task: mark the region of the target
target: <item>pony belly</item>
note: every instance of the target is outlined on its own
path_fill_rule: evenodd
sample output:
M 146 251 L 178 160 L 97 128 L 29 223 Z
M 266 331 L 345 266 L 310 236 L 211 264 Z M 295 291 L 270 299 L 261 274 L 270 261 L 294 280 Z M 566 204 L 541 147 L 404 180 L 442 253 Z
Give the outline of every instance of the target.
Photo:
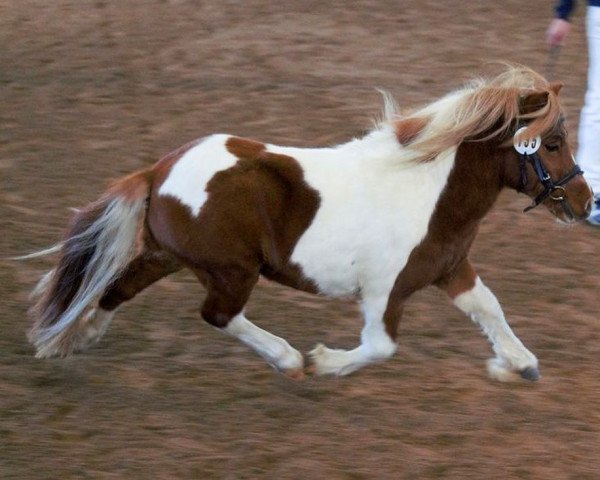
M 325 261 L 320 264 L 318 269 L 311 269 L 310 274 L 304 274 L 307 279 L 316 286 L 319 293 L 334 298 L 343 298 L 357 296 L 361 291 L 359 275 L 355 267 L 351 263 L 345 262 Z M 305 270 L 301 263 L 299 265 L 304 272 Z
M 290 261 L 299 267 L 307 279 L 315 285 L 319 293 L 332 297 L 387 295 L 391 289 L 397 276 L 405 266 L 411 251 L 418 242 L 409 235 L 405 236 L 404 242 L 394 243 L 390 240 L 398 236 L 388 232 L 380 237 L 359 235 L 338 237 L 326 236 L 322 237 L 318 234 L 319 228 L 318 224 L 310 227 L 296 246 Z

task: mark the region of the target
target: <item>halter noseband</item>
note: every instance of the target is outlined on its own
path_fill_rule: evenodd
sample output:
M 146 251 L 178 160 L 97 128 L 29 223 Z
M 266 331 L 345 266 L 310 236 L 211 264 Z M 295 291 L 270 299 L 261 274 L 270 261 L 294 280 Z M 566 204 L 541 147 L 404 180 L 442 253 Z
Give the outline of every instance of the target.
M 558 181 L 554 182 L 546 169 L 538 152 L 541 145 L 541 139 L 539 136 L 533 139 L 523 140 L 517 143 L 515 140 L 515 149 L 519 154 L 520 180 L 518 191 L 523 193 L 528 182 L 527 163 L 531 164 L 536 175 L 543 186 L 544 190 L 534 198 L 532 204 L 523 210 L 527 212 L 538 206 L 548 198 L 560 202 L 562 207 L 566 214 L 572 218 L 574 217 L 572 210 L 566 197 L 566 193 L 564 185 L 578 175 L 582 175 L 584 173 L 576 163 L 571 171 Z M 519 134 L 526 127 L 522 126 L 515 134 L 515 139 Z

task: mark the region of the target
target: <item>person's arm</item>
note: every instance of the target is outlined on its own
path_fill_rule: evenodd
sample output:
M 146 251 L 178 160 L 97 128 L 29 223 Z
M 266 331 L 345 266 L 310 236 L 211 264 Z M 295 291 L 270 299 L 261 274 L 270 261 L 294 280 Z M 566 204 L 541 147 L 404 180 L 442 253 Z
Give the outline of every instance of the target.
M 547 30 L 546 36 L 547 38 L 547 43 L 551 46 L 559 46 L 563 44 L 570 31 L 571 27 L 569 20 L 569 18 L 574 9 L 576 1 L 574 0 L 559 0 L 554 9 L 555 13 L 555 17 L 551 22 Z

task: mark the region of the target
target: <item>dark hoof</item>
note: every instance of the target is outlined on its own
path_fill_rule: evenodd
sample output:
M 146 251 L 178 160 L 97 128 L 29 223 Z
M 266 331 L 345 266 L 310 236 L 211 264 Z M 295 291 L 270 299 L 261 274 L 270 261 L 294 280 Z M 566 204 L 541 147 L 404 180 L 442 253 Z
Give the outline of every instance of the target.
M 531 381 L 537 381 L 541 378 L 538 368 L 534 367 L 529 367 L 524 369 L 519 372 L 521 377 L 526 380 Z

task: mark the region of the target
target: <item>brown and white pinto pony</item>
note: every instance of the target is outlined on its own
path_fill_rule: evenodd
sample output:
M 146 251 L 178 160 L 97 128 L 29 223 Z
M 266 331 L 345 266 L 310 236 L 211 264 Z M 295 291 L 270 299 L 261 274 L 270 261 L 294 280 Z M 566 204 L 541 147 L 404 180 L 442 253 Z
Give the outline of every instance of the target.
M 417 290 L 432 284 L 447 292 L 457 306 L 479 324 L 489 338 L 496 356 L 488 362 L 488 372 L 495 379 L 538 379 L 538 361 L 511 330 L 494 295 L 479 278 L 467 257 L 479 224 L 505 186 L 536 198 L 544 188 L 532 162 L 526 162 L 513 145 L 516 129 L 525 126 L 516 141 L 527 142 L 541 135 L 541 148 L 536 152 L 551 182 L 566 178 L 575 166 L 566 137 L 558 95 L 560 88 L 527 68 L 510 68 L 494 79 L 476 81 L 408 115 L 391 114 L 370 134 L 335 147 L 307 149 L 277 146 L 223 134 L 209 136 L 180 148 L 150 167 L 116 181 L 102 197 L 77 213 L 64 240 L 53 251 L 61 251 L 57 266 L 42 278 L 33 294 L 38 300 L 32 311 L 35 321 L 29 335 L 39 357 L 65 356 L 88 347 L 102 336 L 119 306 L 156 281 L 184 267 L 193 271 L 208 292 L 200 313 L 208 323 L 249 345 L 274 367 L 295 378 L 304 376 L 304 356 L 284 340 L 252 324 L 244 315 L 244 307 L 260 276 L 301 290 L 334 297 L 355 297 L 361 304 L 365 322 L 359 346 L 351 350 L 331 349 L 319 344 L 310 353 L 312 373 L 342 375 L 391 356 L 397 348 L 397 330 L 405 301 Z M 570 223 L 587 217 L 592 203 L 592 192 L 578 170 L 541 200 L 559 220 Z

